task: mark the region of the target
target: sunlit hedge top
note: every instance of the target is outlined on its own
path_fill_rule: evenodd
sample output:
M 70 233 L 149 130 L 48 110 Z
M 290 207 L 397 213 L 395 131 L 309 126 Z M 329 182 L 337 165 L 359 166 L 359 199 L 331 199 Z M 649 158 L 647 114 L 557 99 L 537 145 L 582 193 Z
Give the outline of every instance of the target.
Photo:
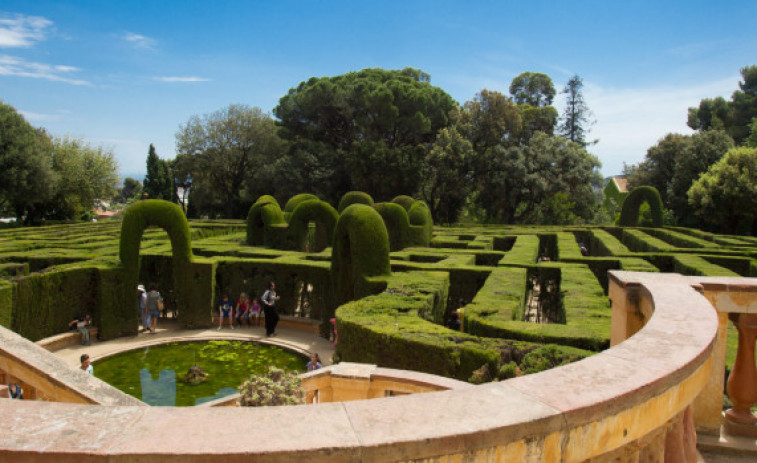
M 349 206 L 353 204 L 364 204 L 370 206 L 374 204 L 373 198 L 368 194 L 364 192 L 358 191 L 352 191 L 344 194 L 340 201 L 339 205 L 338 210 L 340 214 Z
M 137 265 L 141 240 L 144 229 L 151 225 L 163 228 L 168 234 L 171 242 L 173 255 L 175 263 L 187 263 L 191 261 L 192 257 L 190 232 L 187 220 L 181 208 L 176 204 L 162 200 L 143 200 L 135 203 L 125 210 L 121 229 L 119 255 L 121 262 L 128 268 L 135 268 Z
M 660 195 L 656 188 L 649 186 L 640 186 L 631 191 L 623 203 L 619 222 L 620 226 L 629 227 L 634 227 L 638 225 L 640 207 L 645 201 L 649 204 L 652 217 L 652 227 L 661 227 L 663 224 L 663 207 Z

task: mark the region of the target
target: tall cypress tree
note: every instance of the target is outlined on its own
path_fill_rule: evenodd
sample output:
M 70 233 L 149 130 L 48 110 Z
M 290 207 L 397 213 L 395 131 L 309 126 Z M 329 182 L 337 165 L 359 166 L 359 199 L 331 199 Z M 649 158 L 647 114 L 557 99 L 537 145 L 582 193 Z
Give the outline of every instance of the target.
M 143 191 L 147 194 L 149 199 L 162 199 L 162 190 L 161 186 L 163 182 L 162 179 L 163 175 L 161 167 L 161 162 L 156 152 L 154 145 L 150 144 L 146 163 L 147 173 L 144 179 L 143 186 Z
M 160 159 L 157 154 L 153 144 L 150 145 L 146 163 L 147 169 L 147 174 L 143 183 L 144 184 L 143 191 L 148 194 L 148 199 L 161 199 L 176 202 L 176 196 L 173 172 L 170 161 Z

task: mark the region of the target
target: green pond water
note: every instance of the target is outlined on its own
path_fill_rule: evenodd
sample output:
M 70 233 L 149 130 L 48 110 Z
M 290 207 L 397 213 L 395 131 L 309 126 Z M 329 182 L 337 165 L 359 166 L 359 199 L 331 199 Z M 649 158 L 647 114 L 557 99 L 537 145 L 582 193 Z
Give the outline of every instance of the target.
M 93 363 L 95 376 L 126 393 L 154 406 L 191 406 L 237 393 L 239 385 L 251 375 L 265 373 L 270 366 L 302 372 L 306 370 L 307 358 L 279 347 L 250 342 L 217 340 L 213 341 L 170 343 L 129 351 Z M 185 376 L 192 365 L 199 365 L 207 375 L 206 380 L 195 385 L 185 382 Z

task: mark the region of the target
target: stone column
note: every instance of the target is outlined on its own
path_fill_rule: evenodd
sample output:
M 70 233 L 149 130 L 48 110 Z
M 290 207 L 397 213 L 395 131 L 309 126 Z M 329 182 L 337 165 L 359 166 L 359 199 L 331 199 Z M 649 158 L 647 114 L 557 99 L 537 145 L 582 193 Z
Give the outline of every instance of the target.
M 734 406 L 725 413 L 726 420 L 725 425 L 727 431 L 731 434 L 752 437 L 757 437 L 757 417 L 750 410 L 757 400 L 757 369 L 755 365 L 755 340 L 757 336 L 757 314 L 743 314 L 731 314 L 730 318 L 738 330 L 738 348 L 734 366 L 727 384 L 727 392 Z

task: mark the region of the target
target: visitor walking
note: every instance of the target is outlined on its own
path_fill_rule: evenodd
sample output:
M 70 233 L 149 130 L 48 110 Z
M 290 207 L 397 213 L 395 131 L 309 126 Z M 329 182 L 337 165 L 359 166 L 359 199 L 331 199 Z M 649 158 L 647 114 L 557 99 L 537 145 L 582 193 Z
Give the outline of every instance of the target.
M 143 285 L 138 285 L 137 289 L 138 299 L 138 304 L 140 317 L 142 325 L 142 329 L 141 332 L 145 332 L 150 330 L 150 317 L 149 312 L 147 306 L 147 296 L 145 288 Z
M 249 310 L 250 306 L 250 302 L 245 292 L 242 292 L 236 304 L 235 310 L 236 312 L 235 320 L 240 326 L 246 323 L 249 327 L 250 323 L 249 318 L 250 312 Z
M 146 303 L 148 310 L 150 319 L 149 321 L 151 334 L 156 333 L 158 319 L 160 315 L 160 312 L 163 306 L 163 298 L 157 290 L 157 286 L 154 282 L 149 285 L 149 291 L 146 296 Z
M 233 322 L 234 324 L 233 315 L 233 306 L 231 302 L 226 294 L 223 294 L 218 308 L 219 312 L 219 323 L 218 330 L 222 329 L 223 322 L 225 318 L 228 318 L 231 329 L 234 329 Z
M 275 287 L 275 282 L 271 281 L 267 289 L 261 298 L 265 317 L 266 336 L 270 337 L 275 335 L 275 329 L 279 320 L 279 316 L 276 310 L 275 304 L 281 298 L 276 294 Z
M 85 353 L 81 355 L 80 359 L 81 365 L 80 364 L 80 369 L 90 374 L 91 375 L 93 375 L 93 367 L 92 367 L 89 355 Z

